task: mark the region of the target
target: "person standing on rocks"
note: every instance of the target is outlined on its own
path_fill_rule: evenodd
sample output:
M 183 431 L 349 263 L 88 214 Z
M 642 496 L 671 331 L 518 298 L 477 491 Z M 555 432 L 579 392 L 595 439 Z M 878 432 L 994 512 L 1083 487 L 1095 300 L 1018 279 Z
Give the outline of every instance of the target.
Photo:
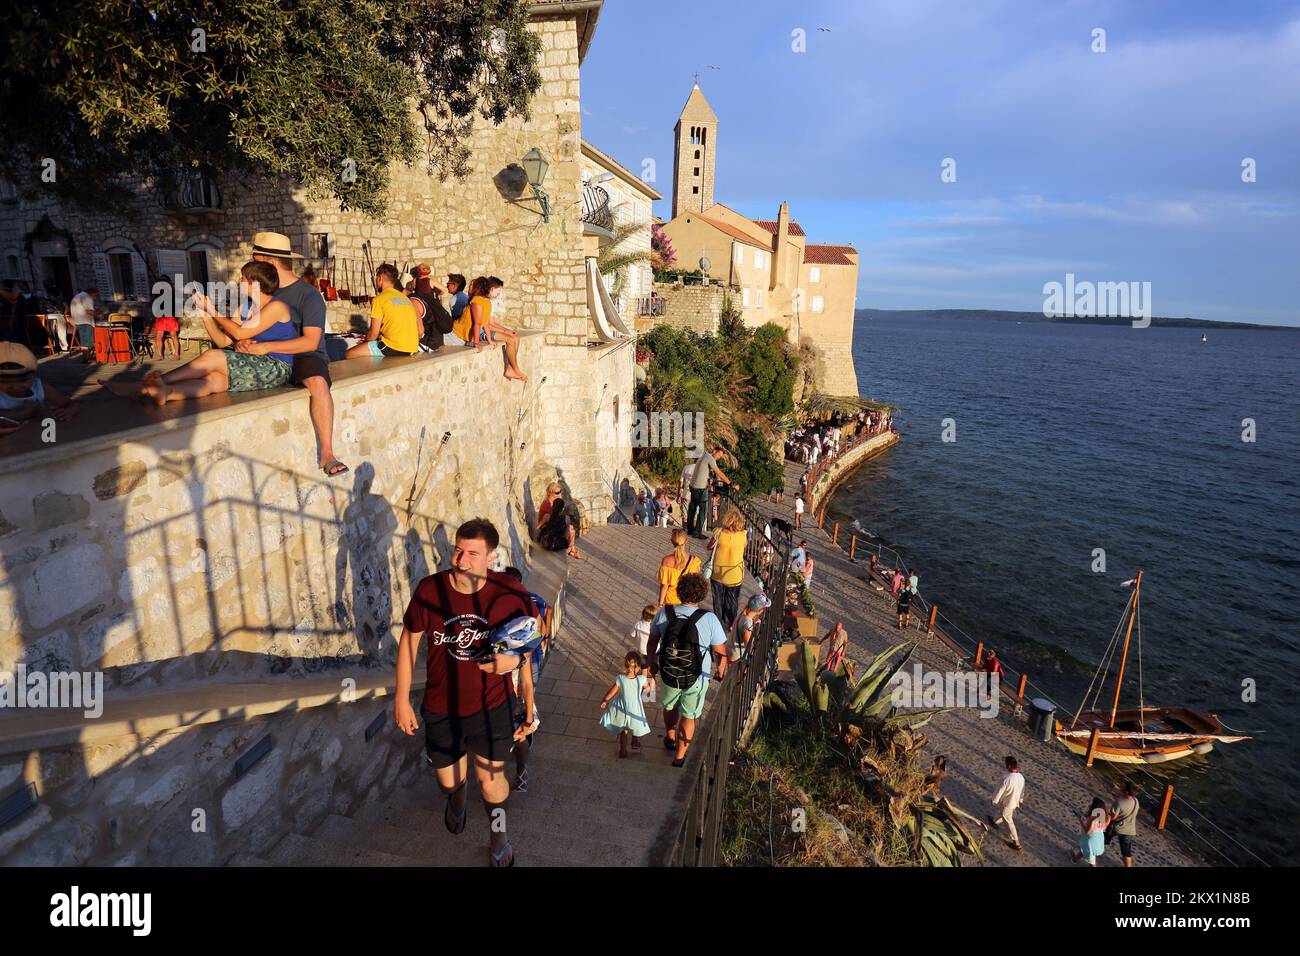
M 1017 851 L 1022 850 L 1014 820 L 1015 812 L 1023 801 L 1025 778 L 1019 771 L 1017 759 L 1010 755 L 1005 758 L 1006 775 L 991 801 L 999 811 L 996 816 L 990 814 L 987 818 L 989 823 L 996 828 L 1005 821 L 1010 835 L 1010 840 L 1006 841 L 1007 845 Z
M 510 576 L 489 570 L 499 544 L 499 535 L 491 521 L 475 517 L 456 530 L 451 568 L 422 579 L 405 612 L 396 665 L 395 722 L 404 733 L 414 736 L 419 724 L 410 700 L 413 672 L 421 638 L 428 634 L 426 688 L 420 710 L 424 720 L 426 758 L 435 770 L 439 787 L 446 796 L 443 823 L 452 834 L 460 834 L 466 825 L 468 768 L 470 754 L 490 829 L 489 866 L 513 866 L 515 854 L 506 834 L 505 809 L 510 793 L 505 760 L 511 754 L 515 733 L 510 674 L 525 658 L 515 654 L 489 654 L 492 629 L 518 616 L 535 616 L 527 591 Z

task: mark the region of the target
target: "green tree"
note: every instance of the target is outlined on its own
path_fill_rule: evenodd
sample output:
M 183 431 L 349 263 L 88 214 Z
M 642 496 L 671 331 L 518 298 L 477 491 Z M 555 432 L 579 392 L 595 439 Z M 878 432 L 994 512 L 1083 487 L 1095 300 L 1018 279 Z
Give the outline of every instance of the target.
M 30 194 L 39 190 L 92 207 L 124 206 L 131 195 L 125 178 L 145 175 L 165 190 L 180 170 L 287 178 L 373 216 L 386 208 L 390 162 L 413 164 L 420 156 L 421 116 L 428 168 L 442 177 L 468 172 L 468 137 L 476 114 L 498 124 L 510 115 L 526 116 L 530 99 L 540 85 L 538 38 L 526 30 L 528 0 L 101 0 L 31 0 L 12 9 L 0 47 L 0 111 L 5 117 L 7 149 L 0 153 L 0 171 Z
M 743 494 L 750 495 L 762 494 L 784 482 L 784 473 L 782 463 L 778 461 L 763 433 L 755 429 L 742 427 L 737 430 L 737 440 L 734 452 L 736 463 L 735 470 L 727 473 L 740 487 Z
M 756 330 L 744 355 L 743 369 L 753 389 L 752 403 L 755 410 L 772 418 L 778 418 L 793 412 L 794 363 L 785 346 L 785 333 L 778 325 L 768 323 Z

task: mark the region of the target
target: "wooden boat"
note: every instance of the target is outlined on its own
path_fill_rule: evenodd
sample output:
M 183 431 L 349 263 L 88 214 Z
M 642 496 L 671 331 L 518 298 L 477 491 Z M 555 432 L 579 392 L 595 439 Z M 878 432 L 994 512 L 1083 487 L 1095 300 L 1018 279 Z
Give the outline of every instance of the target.
M 1097 734 L 1094 758 L 1121 763 L 1161 763 L 1210 752 L 1216 743 L 1233 743 L 1250 737 L 1226 734 L 1218 716 L 1186 707 L 1147 707 L 1141 702 L 1137 708 L 1119 709 L 1119 702 L 1134 624 L 1139 618 L 1142 572 L 1138 571 L 1125 612 L 1094 678 L 1098 690 L 1092 704 L 1096 705 L 1120 629 L 1127 620 L 1113 703 L 1109 711 L 1080 709 L 1069 721 L 1055 721 L 1055 736 L 1072 752 L 1085 756 L 1091 747 L 1094 730 Z M 1140 656 L 1140 622 L 1138 628 Z

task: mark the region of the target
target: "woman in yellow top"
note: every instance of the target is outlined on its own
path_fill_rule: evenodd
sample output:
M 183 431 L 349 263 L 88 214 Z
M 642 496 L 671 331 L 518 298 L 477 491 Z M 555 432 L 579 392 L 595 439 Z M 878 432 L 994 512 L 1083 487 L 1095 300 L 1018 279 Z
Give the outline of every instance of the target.
M 708 547 L 713 553 L 711 582 L 714 610 L 725 630 L 729 632 L 739 613 L 739 598 L 744 575 L 744 559 L 747 540 L 743 517 L 737 509 L 733 508 L 727 511 L 719 528 L 715 530 Z
M 499 336 L 504 347 L 506 362 L 505 378 L 526 382 L 527 378 L 520 370 L 517 363 L 519 340 L 517 332 L 492 320 L 493 302 L 499 298 L 504 282 L 500 278 L 478 276 L 471 282 L 468 291 L 470 301 L 453 325 L 453 334 L 467 345 L 473 344 L 480 353 L 485 345 L 495 344 Z
M 403 357 L 417 353 L 424 328 L 409 298 L 398 288 L 399 276 L 395 266 L 385 263 L 376 269 L 375 279 L 379 292 L 372 301 L 371 320 L 366 341 L 347 350 L 345 358 L 376 357 Z
M 688 556 L 687 547 L 688 535 L 684 528 L 673 529 L 671 540 L 674 548 L 673 552 L 663 558 L 659 570 L 658 579 L 660 586 L 658 601 L 659 606 L 681 603 L 677 591 L 677 584 L 682 574 L 698 572 L 701 566 L 699 558 L 694 556 Z

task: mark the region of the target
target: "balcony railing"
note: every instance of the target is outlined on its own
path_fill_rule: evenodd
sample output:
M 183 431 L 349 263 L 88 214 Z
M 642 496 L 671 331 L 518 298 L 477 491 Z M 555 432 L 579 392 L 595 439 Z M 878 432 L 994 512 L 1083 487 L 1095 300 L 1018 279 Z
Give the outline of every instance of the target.
M 664 316 L 666 303 L 664 299 L 656 297 L 639 297 L 635 300 L 636 312 L 636 316 Z
M 185 211 L 208 210 L 217 210 L 222 208 L 222 196 L 215 180 L 202 171 L 192 170 L 183 170 L 177 174 L 171 188 L 165 190 L 160 197 L 161 206 L 168 209 Z
M 587 185 L 583 187 L 582 202 L 582 220 L 584 224 L 588 224 L 611 232 L 614 224 L 609 204 L 609 193 L 599 186 Z

